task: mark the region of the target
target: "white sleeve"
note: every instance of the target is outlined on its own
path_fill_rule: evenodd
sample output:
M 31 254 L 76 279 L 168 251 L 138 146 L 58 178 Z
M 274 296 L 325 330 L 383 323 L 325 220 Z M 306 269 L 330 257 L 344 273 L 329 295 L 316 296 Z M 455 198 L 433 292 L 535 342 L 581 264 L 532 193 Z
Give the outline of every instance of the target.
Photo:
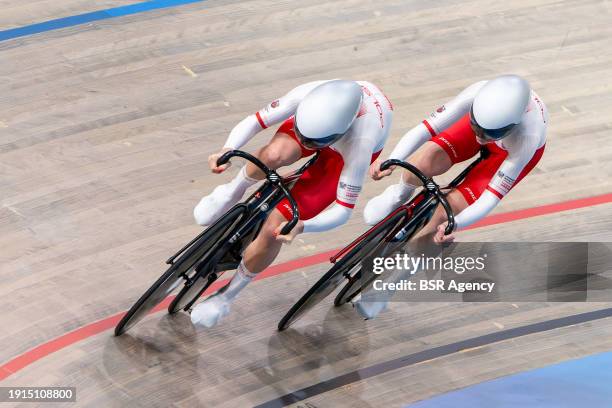
M 388 158 L 393 159 L 403 160 L 407 158 L 419 148 L 422 144 L 431 139 L 431 134 L 425 124 L 421 123 L 413 128 L 404 135 L 400 141 L 395 147 Z
M 238 149 L 244 145 L 261 130 L 285 120 L 294 114 L 300 101 L 314 88 L 325 81 L 314 81 L 298 86 L 280 98 L 273 101 L 265 107 L 254 114 L 247 117 L 237 124 L 232 130 L 224 146 L 225 148 Z
M 455 221 L 456 225 L 455 230 L 463 229 L 485 217 L 488 213 L 494 209 L 500 200 L 496 195 L 486 189 L 474 203 L 470 205 L 455 217 Z
M 244 145 L 261 130 L 263 129 L 257 119 L 255 115 L 249 115 L 235 126 L 232 130 L 223 148 L 238 149 Z
M 431 113 L 427 119 L 422 122 L 429 128 L 429 129 L 433 137 L 447 129 L 456 122 L 470 110 L 473 101 L 478 91 L 485 85 L 487 81 L 479 81 L 469 86 L 462 91 L 454 98 Z
M 534 141 L 537 139 L 523 135 L 519 137 L 515 137 L 510 140 L 503 140 L 504 146 L 508 151 L 508 155 L 502 163 L 488 184 L 487 190 L 495 194 L 501 199 L 511 190 L 519 176 L 525 167 L 533 157 L 537 150 L 537 146 Z
M 304 233 L 315 232 L 321 232 L 330 230 L 339 226 L 347 222 L 353 210 L 337 203 L 336 202 L 333 206 L 311 219 L 304 221 Z
M 336 195 L 336 202 L 339 204 L 351 209 L 354 208 L 362 188 L 363 182 L 368 170 L 373 152 L 374 147 L 370 139 L 361 138 L 352 144 L 348 152 L 344 156 L 345 163 L 339 178 Z
M 343 156 L 345 163 L 341 173 L 337 187 L 336 198 L 336 202 L 333 206 L 311 219 L 304 222 L 304 232 L 318 232 L 330 230 L 343 224 L 349 219 L 362 187 L 363 181 L 369 167 L 374 147 L 371 139 L 356 134 L 346 136 L 356 136 Z M 361 134 L 368 127 L 364 122 L 365 127 L 357 131 Z
M 407 158 L 417 150 L 421 145 L 449 127 L 469 111 L 474 98 L 476 94 L 487 81 L 481 81 L 471 85 L 465 89 L 454 98 L 431 113 L 428 118 L 405 134 L 389 156 L 389 159 L 396 159 L 403 160 Z

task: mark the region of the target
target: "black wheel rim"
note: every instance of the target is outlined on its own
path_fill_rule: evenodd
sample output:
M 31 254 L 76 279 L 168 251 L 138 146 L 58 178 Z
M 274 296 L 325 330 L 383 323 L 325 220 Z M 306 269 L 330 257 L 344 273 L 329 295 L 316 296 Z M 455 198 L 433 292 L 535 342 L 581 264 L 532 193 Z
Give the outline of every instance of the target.
M 169 295 L 173 292 L 176 287 L 180 284 L 183 279 L 180 274 L 171 274 L 167 279 L 162 282 L 147 296 L 143 296 L 143 300 L 140 305 L 126 314 L 126 317 L 128 317 L 122 327 L 122 332 L 127 331 L 148 314 L 151 310 L 165 299 Z

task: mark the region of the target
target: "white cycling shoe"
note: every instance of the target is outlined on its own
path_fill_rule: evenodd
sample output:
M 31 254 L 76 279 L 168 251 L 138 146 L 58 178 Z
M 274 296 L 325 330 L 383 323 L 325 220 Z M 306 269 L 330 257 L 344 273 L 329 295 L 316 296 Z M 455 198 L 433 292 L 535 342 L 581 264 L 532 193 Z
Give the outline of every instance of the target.
M 222 215 L 226 212 L 242 198 L 244 191 L 238 191 L 230 189 L 227 184 L 216 187 L 212 193 L 202 198 L 194 209 L 193 213 L 196 223 L 202 226 L 207 226 L 213 223 Z
M 400 182 L 400 183 L 392 185 L 386 188 L 384 192 L 373 198 L 366 204 L 363 214 L 365 223 L 369 225 L 374 225 L 378 223 L 399 206 L 408 200 L 414 190 L 414 187 Z
M 361 317 L 362 316 L 365 320 L 373 319 L 376 317 L 383 311 L 387 309 L 388 301 L 365 301 L 361 298 L 361 294 L 354 298 L 351 302 Z
M 192 323 L 196 326 L 203 326 L 207 328 L 210 328 L 214 326 L 224 317 L 229 314 L 230 310 L 231 301 L 221 294 L 217 292 L 205 300 L 194 307 L 191 312 L 190 316 Z
M 220 185 L 215 188 L 212 193 L 202 198 L 194 209 L 193 214 L 196 221 L 199 225 L 208 226 L 214 222 L 226 212 L 242 198 L 248 188 L 258 182 L 258 180 L 247 177 L 245 165 L 238 173 L 233 180 L 226 184 Z

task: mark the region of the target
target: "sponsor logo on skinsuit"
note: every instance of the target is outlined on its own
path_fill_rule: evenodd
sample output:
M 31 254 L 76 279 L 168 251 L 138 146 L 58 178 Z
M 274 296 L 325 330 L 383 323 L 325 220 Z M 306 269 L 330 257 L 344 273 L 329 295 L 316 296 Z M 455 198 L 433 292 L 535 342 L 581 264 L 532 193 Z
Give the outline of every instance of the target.
M 355 202 L 362 188 L 361 186 L 351 185 L 345 183 L 341 181 L 338 186 L 339 187 L 338 196 L 342 198 L 342 200 L 352 204 Z
M 375 106 L 379 115 L 380 125 L 381 123 L 381 128 L 384 128 L 383 109 L 377 99 L 376 101 L 375 99 L 374 104 Z
M 458 156 L 454 147 L 446 138 L 440 137 L 439 140 L 440 140 L 446 144 L 451 150 L 453 154 L 453 155 L 456 159 Z
M 491 183 L 491 187 L 498 191 L 503 195 L 506 195 L 511 189 L 516 180 L 508 176 L 501 170 L 497 172 L 497 175 Z
M 539 106 L 539 107 L 541 114 L 543 122 L 546 123 L 545 113 L 544 111 L 544 107 L 542 102 L 538 97 L 534 97 L 535 100 Z
M 384 115 L 382 107 L 379 101 L 378 100 L 368 88 L 362 85 L 361 87 L 364 94 L 368 96 L 369 97 L 373 98 L 373 104 L 375 105 L 377 112 L 378 113 L 381 126 L 381 128 L 384 128 L 384 121 L 383 117 Z M 392 111 L 392 107 L 387 99 L 389 103 L 391 109 Z M 357 117 L 362 116 L 359 113 Z M 361 108 L 360 111 L 361 113 Z
M 477 200 L 477 198 L 475 194 L 473 192 L 469 187 L 464 187 L 464 190 L 468 192 L 468 193 L 472 198 L 473 200 Z
M 280 101 L 278 99 L 273 101 L 269 104 L 270 105 L 265 106 L 264 111 L 269 113 L 271 110 L 276 108 L 280 105 Z
M 361 191 L 362 187 L 360 186 L 346 184 L 345 182 L 340 181 L 339 184 L 340 189 L 347 191 L 347 192 L 358 193 Z
M 441 105 L 443 106 L 438 107 L 435 111 L 430 114 L 430 116 L 433 120 L 434 119 L 440 114 L 444 112 L 446 108 L 445 109 L 445 105 Z

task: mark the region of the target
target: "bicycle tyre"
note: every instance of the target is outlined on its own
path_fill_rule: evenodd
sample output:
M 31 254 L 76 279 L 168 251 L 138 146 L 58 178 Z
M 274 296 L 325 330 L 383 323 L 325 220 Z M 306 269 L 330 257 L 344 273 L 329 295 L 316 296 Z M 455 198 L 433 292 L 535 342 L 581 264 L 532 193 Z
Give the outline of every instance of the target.
M 119 336 L 124 333 L 132 327 L 161 302 L 179 285 L 182 278 L 182 273 L 176 273 L 180 270 L 173 264 L 137 301 L 122 318 L 115 328 L 114 335 Z
M 214 282 L 226 271 L 236 269 L 239 263 L 231 266 L 224 264 L 221 268 L 218 262 L 214 267 L 214 278 L 212 278 L 213 274 L 209 271 L 205 273 L 200 273 L 200 276 L 196 279 L 194 274 L 192 285 L 186 285 L 179 293 L 173 302 L 169 307 L 168 311 L 172 314 L 177 312 L 180 310 L 188 311 L 193 305 Z M 256 238 L 263 223 L 262 221 L 252 234 L 247 235 L 246 241 L 243 238 L 241 245 L 245 247 Z M 219 261 L 208 261 L 204 261 L 208 264 Z M 220 253 L 223 247 L 217 249 Z

